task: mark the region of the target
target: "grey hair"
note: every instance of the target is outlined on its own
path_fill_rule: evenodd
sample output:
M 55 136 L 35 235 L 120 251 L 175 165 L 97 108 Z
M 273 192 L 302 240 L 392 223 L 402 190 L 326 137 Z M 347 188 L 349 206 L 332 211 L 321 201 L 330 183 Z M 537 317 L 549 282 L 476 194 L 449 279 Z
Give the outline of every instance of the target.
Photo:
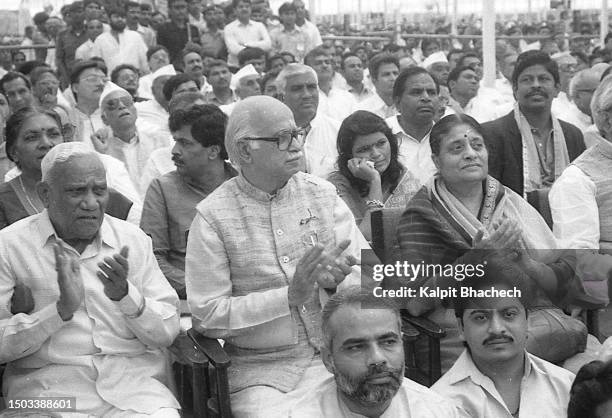
M 330 326 L 331 316 L 343 306 L 357 305 L 363 309 L 383 309 L 391 311 L 397 319 L 399 329 L 401 333 L 401 316 L 397 305 L 392 299 L 374 296 L 373 291 L 364 289 L 358 286 L 350 286 L 334 294 L 326 303 L 322 311 L 322 327 L 323 341 L 327 349 L 332 350 L 332 344 L 334 333 Z
M 607 75 L 600 83 L 593 95 L 591 102 L 591 111 L 594 122 L 600 132 L 601 131 L 607 118 L 606 112 L 612 108 L 612 75 Z
M 278 75 L 275 82 L 279 93 L 285 94 L 286 91 L 287 79 L 299 75 L 312 74 L 318 85 L 318 79 L 317 75 L 315 71 L 312 67 L 302 64 L 294 63 L 286 65 L 283 69 Z
M 93 158 L 101 162 L 96 151 L 95 151 L 82 142 L 64 142 L 53 147 L 45 156 L 41 162 L 42 181 L 48 183 L 53 182 L 53 173 L 57 165 L 62 164 L 76 157 L 85 156 Z
M 590 69 L 585 69 L 578 72 L 572 77 L 569 83 L 569 88 L 568 90 L 569 96 L 572 100 L 575 97 L 577 85 L 584 81 L 588 76 L 596 76 L 594 72 Z

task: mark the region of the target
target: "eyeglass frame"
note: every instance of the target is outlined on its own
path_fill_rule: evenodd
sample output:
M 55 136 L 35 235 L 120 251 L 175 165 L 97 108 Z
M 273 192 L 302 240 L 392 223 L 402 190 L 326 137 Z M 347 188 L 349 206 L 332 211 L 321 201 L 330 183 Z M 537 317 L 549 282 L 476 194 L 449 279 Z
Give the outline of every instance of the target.
M 291 137 L 287 144 L 286 148 L 281 148 L 281 136 L 269 137 L 250 137 L 240 138 L 243 140 L 249 141 L 253 141 L 257 140 L 267 142 L 275 142 L 277 145 L 279 151 L 287 151 L 293 142 L 296 141 L 301 148 L 305 144 L 306 131 L 303 129 L 295 129 L 290 132 Z M 278 135 L 282 135 L 283 133 Z

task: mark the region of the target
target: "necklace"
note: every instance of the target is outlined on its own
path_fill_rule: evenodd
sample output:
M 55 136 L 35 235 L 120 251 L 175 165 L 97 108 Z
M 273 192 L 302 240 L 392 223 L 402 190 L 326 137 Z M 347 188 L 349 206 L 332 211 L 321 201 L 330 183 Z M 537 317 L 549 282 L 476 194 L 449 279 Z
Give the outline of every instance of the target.
M 30 198 L 29 195 L 28 191 L 26 189 L 22 180 L 22 176 L 19 176 L 19 179 L 20 185 L 29 204 L 34 210 L 37 213 L 41 212 L 39 210 L 34 204 Z

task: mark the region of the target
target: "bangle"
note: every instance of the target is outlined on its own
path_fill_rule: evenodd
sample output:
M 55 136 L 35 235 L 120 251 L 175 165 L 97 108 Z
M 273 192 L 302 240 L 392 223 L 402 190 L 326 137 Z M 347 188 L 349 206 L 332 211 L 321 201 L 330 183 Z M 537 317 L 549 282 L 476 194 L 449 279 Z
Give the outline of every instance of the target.
M 126 317 L 131 319 L 135 319 L 141 316 L 145 309 L 146 305 L 146 299 L 143 295 L 142 297 L 142 301 L 136 313 L 134 314 L 125 314 Z
M 379 200 L 367 200 L 366 203 L 367 206 L 371 208 L 384 208 L 384 204 Z

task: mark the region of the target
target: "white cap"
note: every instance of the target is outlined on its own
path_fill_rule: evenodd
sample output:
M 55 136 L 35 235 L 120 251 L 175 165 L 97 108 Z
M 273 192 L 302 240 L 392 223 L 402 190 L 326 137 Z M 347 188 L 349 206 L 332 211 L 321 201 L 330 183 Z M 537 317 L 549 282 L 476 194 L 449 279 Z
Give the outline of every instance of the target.
M 123 92 L 129 95 L 129 92 L 115 84 L 109 81 L 105 84 L 105 85 L 104 89 L 101 94 L 99 101 L 99 104 L 101 111 L 103 102 L 108 95 L 114 92 L 119 91 Z
M 443 63 L 448 63 L 447 57 L 446 56 L 444 52 L 439 51 L 439 52 L 434 53 L 429 56 L 422 62 L 421 66 L 426 69 L 427 69 L 434 64 L 442 62 Z
M 551 58 L 557 62 L 559 64 L 577 64 L 577 60 L 574 56 L 570 55 L 572 54 L 568 51 L 564 52 L 559 52 L 552 55 Z
M 259 73 L 257 72 L 252 64 L 248 64 L 242 68 L 235 74 L 232 77 L 230 84 L 230 89 L 235 90 L 238 86 L 240 82 L 240 81 L 243 77 L 255 75 L 259 75 Z
M 155 80 L 156 78 L 160 76 L 168 75 L 172 76 L 177 74 L 176 73 L 174 66 L 171 64 L 169 64 L 159 68 L 154 72 L 151 75 L 151 80 Z
M 91 156 L 99 159 L 97 152 L 83 142 L 64 142 L 53 147 L 44 157 L 41 162 L 42 181 L 46 181 L 48 178 L 51 171 L 56 164 L 64 162 L 73 157 L 80 156 Z

